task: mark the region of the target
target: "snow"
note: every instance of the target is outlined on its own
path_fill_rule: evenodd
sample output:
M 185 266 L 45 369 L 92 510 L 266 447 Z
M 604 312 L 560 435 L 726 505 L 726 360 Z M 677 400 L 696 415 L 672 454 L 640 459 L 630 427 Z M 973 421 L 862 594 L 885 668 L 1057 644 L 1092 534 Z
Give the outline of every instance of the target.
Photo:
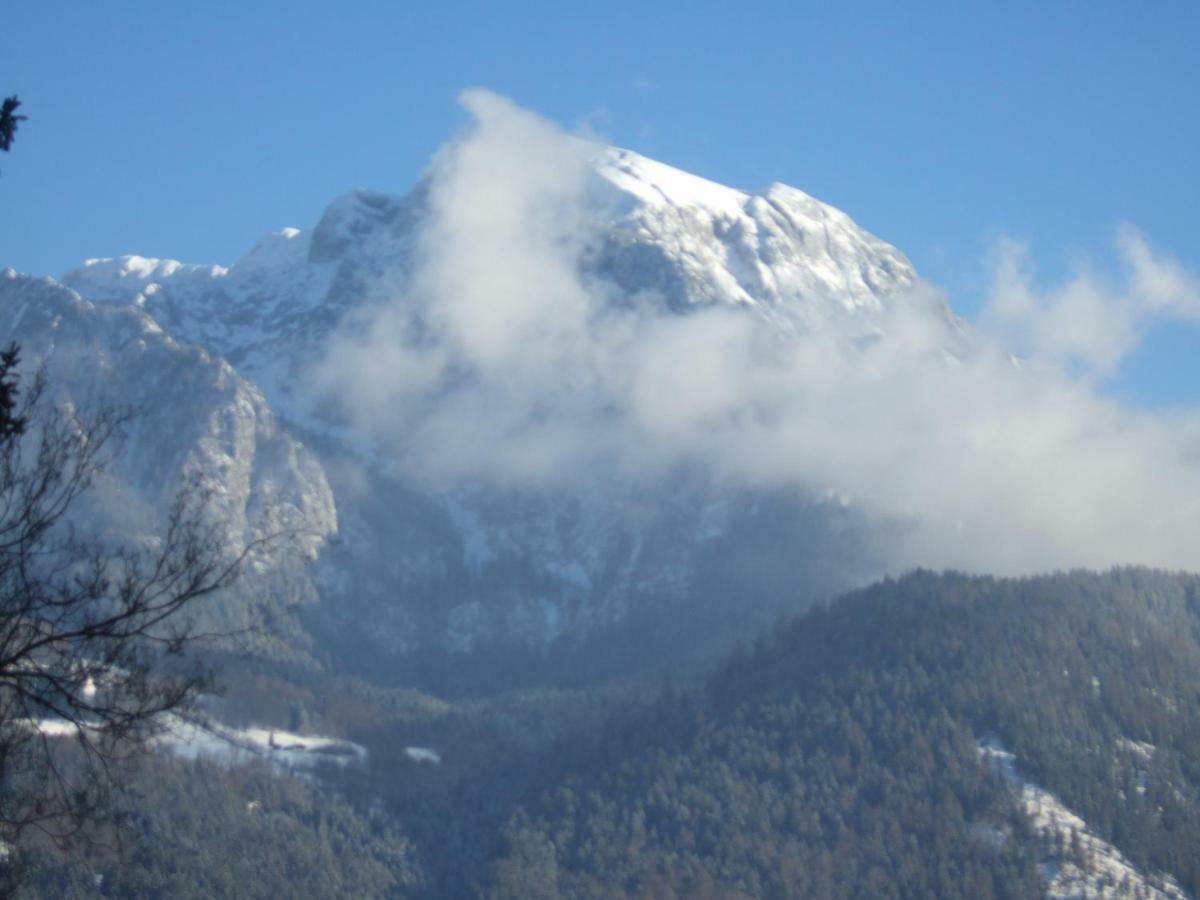
M 17 724 L 30 728 L 47 737 L 73 737 L 78 733 L 78 728 L 74 723 L 61 719 L 45 718 L 36 720 L 19 720 Z
M 93 258 L 85 260 L 81 267 L 64 276 L 64 281 L 78 280 L 93 289 L 86 294 L 91 300 L 93 293 L 110 294 L 130 285 L 138 285 L 135 290 L 147 284 L 173 280 L 212 280 L 226 277 L 229 269 L 218 265 L 192 265 L 169 259 L 125 255 L 113 258 Z M 102 301 L 107 300 L 109 296 L 99 296 Z
M 1133 740 L 1121 737 L 1116 741 L 1119 748 L 1135 756 L 1144 763 L 1149 763 L 1152 759 L 1156 750 L 1155 745 L 1147 742 Z
M 321 763 L 342 766 L 365 763 L 368 757 L 367 749 L 353 742 L 324 736 L 302 735 L 288 731 L 260 727 L 236 728 L 217 722 L 195 723 L 169 713 L 159 720 L 162 730 L 152 741 L 152 745 L 186 759 L 201 758 L 226 764 L 238 764 L 260 759 L 270 762 L 282 771 L 295 772 L 315 769 Z M 41 719 L 19 722 L 50 738 L 74 737 L 78 730 L 76 724 L 59 719 Z M 429 761 L 440 762 L 440 757 L 434 751 L 417 748 L 408 748 L 432 755 Z
M 164 722 L 164 733 L 155 739 L 159 746 L 181 757 L 190 759 L 203 758 L 227 764 L 243 763 L 258 759 L 266 760 L 282 770 L 292 772 L 315 769 L 320 764 L 334 764 L 340 766 L 365 763 L 368 755 L 364 747 L 349 741 L 322 736 L 302 735 L 288 731 L 260 727 L 236 728 L 215 722 L 200 724 L 189 722 L 171 715 Z
M 1132 756 L 1136 767 L 1135 791 L 1140 795 L 1145 795 L 1147 787 L 1148 772 L 1147 768 L 1153 759 L 1156 749 L 1153 744 L 1121 737 L 1116 742 L 1118 749 Z
M 435 750 L 430 748 L 414 746 L 409 746 L 405 748 L 405 755 L 411 760 L 417 763 L 424 764 L 431 764 L 435 765 L 440 764 L 442 760 L 440 754 Z
M 740 216 L 749 197 L 746 193 L 699 177 L 624 149 L 605 147 L 598 152 L 594 163 L 597 173 L 617 187 L 651 206 L 697 207 L 732 218 Z
M 1052 900 L 1071 900 L 1082 897 L 1107 898 L 1124 898 L 1143 897 L 1147 900 L 1185 900 L 1188 896 L 1172 878 L 1162 875 L 1148 876 L 1138 871 L 1118 849 L 1093 833 L 1086 822 L 1051 793 L 1021 777 L 1017 769 L 1015 756 L 994 739 L 986 739 L 979 744 L 980 755 L 1017 791 L 1019 802 L 1041 843 L 1041 856 L 1038 867 L 1046 889 L 1046 896 Z M 1075 840 L 1082 851 L 1082 859 L 1076 859 L 1070 849 Z M 1059 846 L 1067 848 L 1066 852 L 1059 852 Z
M 235 263 L 228 271 L 232 278 L 244 278 L 260 271 L 270 272 L 280 268 L 301 264 L 308 250 L 308 243 L 304 238 L 304 232 L 298 228 L 288 227 L 274 232 L 263 238 L 244 256 Z

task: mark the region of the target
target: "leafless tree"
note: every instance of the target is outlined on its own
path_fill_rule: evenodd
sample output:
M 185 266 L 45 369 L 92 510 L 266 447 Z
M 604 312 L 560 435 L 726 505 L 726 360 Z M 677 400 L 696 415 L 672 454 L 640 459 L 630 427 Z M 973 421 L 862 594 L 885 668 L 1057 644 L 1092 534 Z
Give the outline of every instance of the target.
M 0 842 L 0 860 L 10 856 L 14 842 L 29 830 L 65 842 L 99 816 L 125 762 L 144 750 L 171 715 L 186 712 L 211 679 L 192 651 L 201 636 L 192 613 L 198 601 L 229 586 L 256 545 L 231 554 L 222 521 L 210 514 L 209 497 L 195 483 L 178 494 L 155 541 L 139 544 L 82 537 L 72 525 L 70 513 L 104 467 L 120 435 L 122 417 L 109 411 L 85 417 L 49 402 L 42 374 L 19 387 L 17 347 L 0 354 Z

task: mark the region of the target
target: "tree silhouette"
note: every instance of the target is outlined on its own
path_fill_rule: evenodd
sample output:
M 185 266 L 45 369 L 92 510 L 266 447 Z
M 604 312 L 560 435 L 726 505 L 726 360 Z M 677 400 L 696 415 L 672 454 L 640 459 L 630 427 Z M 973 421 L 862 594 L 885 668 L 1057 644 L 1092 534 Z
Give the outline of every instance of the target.
M 87 824 L 102 819 L 109 793 L 120 782 L 122 765 L 142 752 L 175 714 L 185 713 L 212 679 L 192 650 L 201 636 L 188 610 L 198 601 L 230 585 L 259 542 L 236 554 L 229 551 L 224 523 L 211 512 L 208 494 L 193 482 L 178 493 L 161 534 L 142 546 L 79 537 L 70 514 L 108 460 L 125 419 L 111 410 L 87 418 L 48 401 L 44 376 L 38 373 L 19 394 L 18 348 L 0 354 L 0 840 L 11 846 L 30 828 L 63 844 L 80 835 Z M 0 879 L 16 877 L 11 854 L 0 855 Z
M 0 441 L 6 441 L 24 433 L 25 421 L 17 413 L 19 349 L 15 342 L 6 351 L 0 352 Z
M 20 107 L 21 103 L 17 96 L 13 95 L 4 99 L 0 105 L 0 149 L 6 152 L 10 151 L 19 122 L 26 120 L 26 116 L 16 114 L 16 110 Z

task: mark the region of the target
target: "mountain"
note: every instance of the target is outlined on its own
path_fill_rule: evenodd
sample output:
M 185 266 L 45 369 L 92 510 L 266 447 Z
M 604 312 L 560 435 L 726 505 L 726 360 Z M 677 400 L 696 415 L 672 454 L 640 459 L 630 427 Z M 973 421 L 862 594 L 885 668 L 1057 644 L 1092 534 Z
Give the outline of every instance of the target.
M 900 251 L 862 230 L 847 215 L 795 189 L 777 183 L 759 195 L 724 187 L 622 149 L 597 148 L 591 157 L 592 175 L 585 201 L 602 237 L 588 265 L 614 282 L 628 296 L 655 297 L 676 311 L 711 304 L 745 306 L 788 327 L 815 325 L 835 312 L 868 316 L 882 309 L 886 298 L 913 285 L 917 275 Z M 424 181 L 403 198 L 360 189 L 334 200 L 311 231 L 286 228 L 264 238 L 233 266 L 200 266 L 132 256 L 90 260 L 65 275 L 62 282 L 94 302 L 116 305 L 137 304 L 180 340 L 195 343 L 224 358 L 263 388 L 273 402 L 299 415 L 306 405 L 289 387 L 303 380 L 303 368 L 348 312 L 384 292 L 402 291 L 418 250 L 422 225 L 429 215 L 429 183 Z
M 261 392 L 227 363 L 196 346 L 178 342 L 136 306 L 97 306 L 53 280 L 21 276 L 9 269 L 0 276 L 0 322 L 7 337 L 20 343 L 27 370 L 44 365 L 47 375 L 47 401 L 85 420 L 101 415 L 130 416 L 105 454 L 112 457 L 72 511 L 72 525 L 104 540 L 141 544 L 156 541 L 177 492 L 185 486 L 214 498 L 210 508 L 225 533 L 231 555 L 258 538 L 282 532 L 297 532 L 296 540 L 274 543 L 247 568 L 240 584 L 198 612 L 202 623 L 222 631 L 243 630 L 271 619 L 277 640 L 260 643 L 259 649 L 293 656 L 299 632 L 277 603 L 263 599 L 289 596 L 294 603 L 312 602 L 316 595 L 309 570 L 322 544 L 338 527 L 334 498 L 319 459 L 278 421 Z
M 377 676 L 450 678 L 448 659 L 466 653 L 499 657 L 516 647 L 537 655 L 587 639 L 629 656 L 628 632 L 648 641 L 635 652 L 700 657 L 776 615 L 779 580 L 804 571 L 807 603 L 871 578 L 882 566 L 861 512 L 819 492 L 732 485 L 694 465 L 666 466 L 648 479 L 615 472 L 577 472 L 565 487 L 478 476 L 429 477 L 347 410 L 355 394 L 332 394 L 316 373 L 360 352 L 346 337 L 383 306 L 409 320 L 439 354 L 435 314 L 419 298 L 428 288 L 427 259 L 438 252 L 439 178 L 436 169 L 405 197 L 359 190 L 334 200 L 312 230 L 285 229 L 266 237 L 230 267 L 131 257 L 89 260 L 56 282 L 6 272 L 0 286 L 0 311 L 30 359 L 45 358 L 61 395 L 137 407 L 140 412 L 113 473 L 121 517 L 135 507 L 152 519 L 191 466 L 224 495 L 232 525 L 241 535 L 303 521 L 308 535 L 302 563 L 278 561 L 266 585 L 250 588 L 290 628 L 289 654 L 320 647 L 323 657 Z M 623 150 L 589 145 L 577 206 L 584 239 L 569 262 L 608 307 L 681 324 L 703 309 L 725 309 L 759 323 L 778 338 L 829 331 L 832 340 L 874 339 L 886 330 L 885 313 L 917 278 L 905 256 L 826 204 L 781 184 L 756 195 L 729 189 Z M 924 312 L 953 344 L 957 325 L 945 308 Z M 372 374 L 367 387 L 393 379 L 385 366 Z M 684 629 L 668 641 L 662 635 L 670 623 Z

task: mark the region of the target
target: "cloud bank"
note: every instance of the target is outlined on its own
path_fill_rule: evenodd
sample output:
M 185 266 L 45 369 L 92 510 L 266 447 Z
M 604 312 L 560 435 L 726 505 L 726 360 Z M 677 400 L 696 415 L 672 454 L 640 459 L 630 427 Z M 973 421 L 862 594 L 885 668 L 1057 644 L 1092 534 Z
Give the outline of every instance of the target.
M 403 473 L 427 482 L 475 481 L 558 492 L 594 478 L 644 490 L 683 466 L 735 488 L 799 490 L 851 504 L 893 528 L 895 566 L 952 566 L 1001 574 L 1127 562 L 1200 569 L 1200 420 L 1193 412 L 1157 415 L 1122 407 L 1097 389 L 1157 318 L 1200 316 L 1200 285 L 1181 266 L 1156 254 L 1131 226 L 1117 235 L 1123 277 L 1112 282 L 1086 271 L 1046 292 L 1033 288 L 1020 246 L 1008 243 L 998 255 L 991 303 L 965 338 L 940 310 L 942 297 L 928 284 L 893 298 L 873 323 L 885 336 L 864 343 L 860 321 L 832 322 L 820 332 L 787 337 L 743 309 L 705 307 L 683 316 L 620 291 L 584 266 L 606 217 L 591 189 L 587 144 L 499 96 L 473 90 L 462 97 L 475 125 L 436 157 L 427 184 L 427 212 L 412 273 L 347 323 L 320 372 L 321 385 Z

